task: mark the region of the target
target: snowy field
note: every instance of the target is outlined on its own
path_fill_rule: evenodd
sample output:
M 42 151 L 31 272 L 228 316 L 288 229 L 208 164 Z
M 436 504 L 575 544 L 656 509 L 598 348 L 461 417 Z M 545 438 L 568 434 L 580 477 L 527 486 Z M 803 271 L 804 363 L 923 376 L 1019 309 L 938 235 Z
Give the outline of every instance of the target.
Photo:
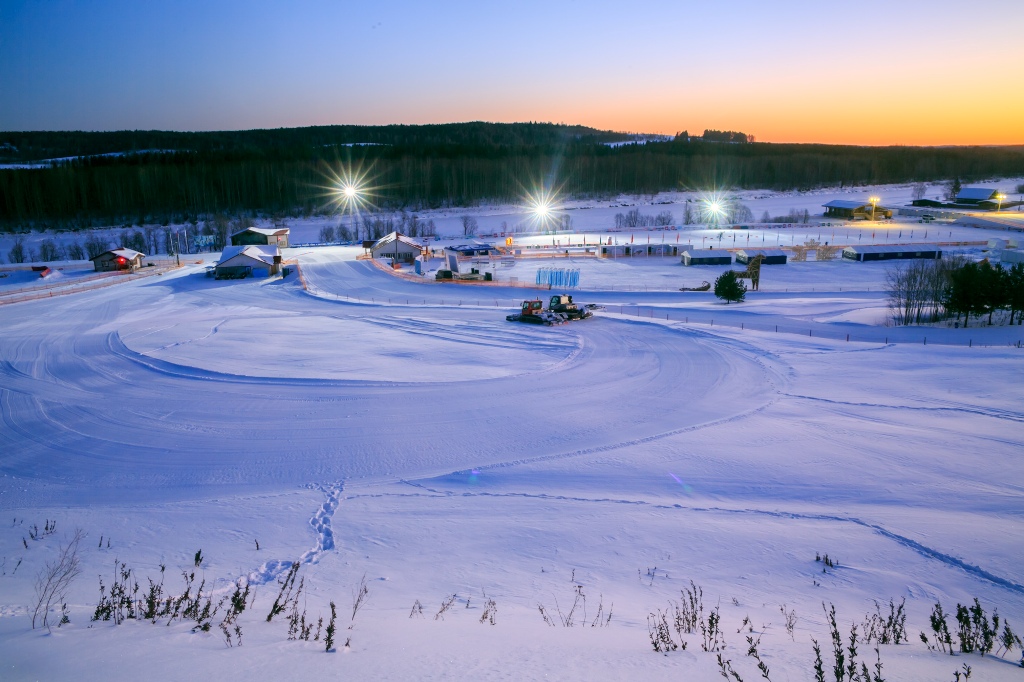
M 1021 327 L 971 329 L 972 347 L 961 328 L 882 328 L 884 265 L 811 262 L 764 268 L 763 289 L 738 306 L 723 306 L 710 295 L 672 291 L 715 278 L 723 268 L 684 268 L 676 262 L 575 260 L 582 273 L 578 300 L 607 306 L 591 320 L 553 328 L 513 325 L 503 318 L 530 290 L 408 281 L 354 258 L 359 248 L 290 249 L 305 278 L 221 282 L 203 277 L 203 265 L 89 292 L 0 307 L 0 679 L 312 679 L 719 679 L 717 654 L 703 651 L 701 632 L 682 635 L 688 648 L 657 655 L 648 637 L 648 615 L 666 609 L 692 581 L 703 589 L 704 617 L 719 609 L 724 659 L 745 680 L 762 679 L 745 637 L 760 637 L 759 654 L 774 680 L 814 680 L 812 638 L 820 643 L 829 680 L 834 657 L 823 604 L 834 604 L 843 639 L 877 607 L 906 599 L 908 643 L 879 647 L 885 680 L 949 680 L 967 664 L 974 680 L 1020 680 L 1019 651 L 1000 657 L 930 652 L 919 639 L 936 600 L 949 612 L 975 598 L 1024 632 L 1024 428 Z M 203 633 L 190 621 L 89 621 L 114 576 L 115 562 L 126 562 L 144 594 L 152 578 L 173 595 L 183 588 L 182 571 L 193 571 L 218 602 L 241 579 L 256 590 L 239 619 L 243 645 L 228 648 L 220 628 L 226 605 Z M 34 579 L 77 527 L 86 534 L 79 550 L 82 572 L 66 594 L 70 623 L 51 632 L 31 628 Z M 288 611 L 266 622 L 281 581 L 295 560 L 305 581 L 297 609 L 313 621 L 338 607 L 337 653 L 325 654 L 323 641 L 288 641 Z M 859 642 L 858 660 L 875 669 L 875 645 Z M 353 597 L 365 576 L 366 601 L 352 620 Z M 570 616 L 577 627 L 561 626 L 579 594 L 586 598 Z M 980 240 L 998 232 L 958 227 Z M 827 553 L 839 566 L 826 568 L 814 558 Z M 783 611 L 796 614 L 790 634 Z

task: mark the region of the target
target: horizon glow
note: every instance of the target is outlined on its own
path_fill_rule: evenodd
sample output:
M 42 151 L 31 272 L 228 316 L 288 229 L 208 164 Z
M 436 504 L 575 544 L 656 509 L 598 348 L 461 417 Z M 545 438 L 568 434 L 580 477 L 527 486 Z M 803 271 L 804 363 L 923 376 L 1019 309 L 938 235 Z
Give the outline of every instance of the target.
M 950 0 L 892 2 L 844 0 L 826 5 L 799 0 L 767 5 L 749 0 L 726 0 L 717 4 L 645 0 L 625 6 L 615 3 L 525 2 L 507 6 L 482 6 L 460 0 L 427 5 L 396 0 L 360 4 L 312 0 L 289 5 L 270 2 L 154 2 L 64 0 L 59 3 L 4 2 L 0 9 L 0 130 L 230 130 L 339 124 L 418 124 L 475 121 L 509 122 L 540 121 L 583 125 L 605 130 L 659 134 L 711 129 L 743 131 L 764 142 L 810 142 L 865 145 L 1024 144 L 1024 90 L 1011 80 L 1024 58 L 1018 27 L 1024 18 L 1024 2 L 993 0 L 978 21 L 962 21 L 963 6 Z

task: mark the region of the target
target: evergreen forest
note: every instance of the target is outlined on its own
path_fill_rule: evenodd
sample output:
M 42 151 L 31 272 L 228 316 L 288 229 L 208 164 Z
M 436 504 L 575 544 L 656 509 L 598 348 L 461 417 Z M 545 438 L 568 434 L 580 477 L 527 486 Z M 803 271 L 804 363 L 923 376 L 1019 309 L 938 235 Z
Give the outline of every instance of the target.
M 882 183 L 934 181 L 957 177 L 965 181 L 1024 175 L 1024 147 L 877 147 L 761 143 L 742 133 L 714 131 L 634 141 L 634 136 L 578 126 L 542 123 L 495 124 L 478 122 L 440 125 L 338 126 L 215 132 L 122 131 L 118 132 L 0 132 L 0 229 L 79 228 L 105 224 L 186 222 L 217 214 L 297 215 L 338 211 L 336 187 L 345 179 L 360 184 L 372 205 L 385 209 L 416 209 L 518 201 L 542 188 L 566 198 L 604 198 L 622 193 L 656 195 L 659 191 L 755 188 L 783 190 Z

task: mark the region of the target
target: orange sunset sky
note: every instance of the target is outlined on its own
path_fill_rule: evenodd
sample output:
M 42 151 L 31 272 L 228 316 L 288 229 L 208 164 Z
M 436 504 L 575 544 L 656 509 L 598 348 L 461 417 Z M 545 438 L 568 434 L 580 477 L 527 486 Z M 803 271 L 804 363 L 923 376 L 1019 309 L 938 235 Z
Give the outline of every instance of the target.
M 382 0 L 378 2 L 130 2 L 68 0 L 51 3 L 8 2 L 0 5 L 0 130 L 237 129 L 337 124 L 441 123 L 472 120 L 561 122 L 621 131 L 653 133 L 701 132 L 706 128 L 739 130 L 768 142 L 810 142 L 876 145 L 1024 144 L 1024 85 L 1019 74 L 1024 61 L 1024 1 L 995 0 L 970 7 L 950 0 L 830 2 L 726 0 L 716 3 L 653 1 L 617 2 L 423 3 Z

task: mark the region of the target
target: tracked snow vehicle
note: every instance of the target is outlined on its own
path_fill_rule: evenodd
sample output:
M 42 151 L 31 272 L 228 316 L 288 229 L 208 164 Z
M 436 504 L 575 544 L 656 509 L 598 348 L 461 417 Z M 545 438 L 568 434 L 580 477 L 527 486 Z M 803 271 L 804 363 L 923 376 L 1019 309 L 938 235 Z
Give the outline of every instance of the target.
M 511 321 L 538 324 L 543 324 L 549 326 L 566 323 L 569 318 L 565 315 L 549 311 L 544 309 L 542 300 L 537 299 L 532 300 L 526 300 L 522 302 L 520 312 L 506 316 L 506 321 Z
M 588 305 L 581 307 L 573 302 L 572 295 L 551 295 L 548 308 L 551 312 L 565 315 L 570 320 L 581 320 L 591 317 L 596 306 Z
M 589 304 L 583 306 L 573 303 L 571 295 L 552 295 L 549 300 L 548 309 L 544 308 L 543 301 L 537 299 L 523 301 L 519 313 L 509 315 L 505 318 L 509 321 L 523 322 L 548 325 L 563 324 L 569 321 L 586 319 L 593 316 L 593 311 L 604 307 L 599 305 Z

